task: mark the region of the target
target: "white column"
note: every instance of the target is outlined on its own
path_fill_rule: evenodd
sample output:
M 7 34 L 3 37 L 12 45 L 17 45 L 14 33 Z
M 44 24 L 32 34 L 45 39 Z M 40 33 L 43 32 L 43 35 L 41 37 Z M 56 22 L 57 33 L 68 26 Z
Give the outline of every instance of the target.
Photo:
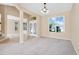
M 20 28 L 20 38 L 19 42 L 22 43 L 23 43 L 23 13 L 20 9 L 20 25 L 19 23 L 20 26 L 19 30 Z

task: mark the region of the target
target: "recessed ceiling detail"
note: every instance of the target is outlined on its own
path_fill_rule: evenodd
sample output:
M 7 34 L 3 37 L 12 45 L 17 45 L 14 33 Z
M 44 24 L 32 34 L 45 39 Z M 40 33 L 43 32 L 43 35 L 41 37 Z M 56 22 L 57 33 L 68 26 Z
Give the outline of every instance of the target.
M 72 3 L 47 3 L 47 8 L 51 11 L 47 14 L 50 15 L 51 15 L 55 13 L 58 13 L 71 10 L 72 6 Z M 38 14 L 39 15 L 44 15 L 40 12 L 41 10 L 42 7 L 43 9 L 43 3 L 24 3 L 20 4 L 20 6 L 28 10 Z

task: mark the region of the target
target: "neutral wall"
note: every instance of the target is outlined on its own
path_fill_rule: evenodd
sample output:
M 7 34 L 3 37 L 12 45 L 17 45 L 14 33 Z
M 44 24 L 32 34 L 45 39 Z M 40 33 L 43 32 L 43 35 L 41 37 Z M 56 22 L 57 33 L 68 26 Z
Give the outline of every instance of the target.
M 79 48 L 79 4 L 74 4 L 71 12 L 71 18 L 70 16 L 71 20 L 71 34 L 72 40 L 71 40 L 75 49 L 78 54 L 79 54 L 79 50 L 78 52 Z
M 65 12 L 61 13 L 60 13 L 49 16 L 46 16 L 42 17 L 41 22 L 40 26 L 41 24 L 41 36 L 53 38 L 64 39 L 69 40 L 70 38 L 70 22 L 69 18 L 70 14 L 70 11 Z M 48 18 L 55 17 L 56 16 L 65 16 L 65 32 L 59 33 L 53 32 L 49 32 L 48 23 Z
M 18 16 L 19 18 L 20 14 L 19 16 L 20 13 L 18 9 L 16 7 L 12 6 L 7 6 L 6 4 L 5 8 L 6 14 L 16 16 Z
M 1 5 L 0 4 L 0 8 L 1 18 L 1 26 L 2 34 L 6 33 L 5 32 L 5 25 L 4 21 L 5 17 L 5 8 L 4 10 L 5 6 Z

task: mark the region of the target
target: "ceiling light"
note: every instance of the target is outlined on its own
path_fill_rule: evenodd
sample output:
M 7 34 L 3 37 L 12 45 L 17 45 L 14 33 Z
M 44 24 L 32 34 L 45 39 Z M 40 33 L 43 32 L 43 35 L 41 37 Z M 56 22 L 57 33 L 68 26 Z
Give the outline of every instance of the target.
M 41 11 L 41 13 L 46 14 L 50 13 L 49 12 L 49 11 L 46 6 L 46 3 L 44 3 L 44 7 Z

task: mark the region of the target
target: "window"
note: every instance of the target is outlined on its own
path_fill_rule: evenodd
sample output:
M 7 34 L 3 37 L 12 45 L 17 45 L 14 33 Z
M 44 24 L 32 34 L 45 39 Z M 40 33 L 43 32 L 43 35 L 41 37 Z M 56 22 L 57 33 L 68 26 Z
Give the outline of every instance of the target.
M 32 22 L 31 20 L 30 25 L 30 30 L 31 34 L 36 34 L 36 24 L 37 26 L 36 22 Z
M 64 16 L 56 16 L 58 17 L 49 18 L 48 23 L 49 27 L 49 31 L 52 32 L 64 32 Z
M 18 22 L 15 22 L 15 31 L 19 30 L 18 29 Z
M 27 23 L 25 22 L 23 22 L 23 30 L 27 30 Z

